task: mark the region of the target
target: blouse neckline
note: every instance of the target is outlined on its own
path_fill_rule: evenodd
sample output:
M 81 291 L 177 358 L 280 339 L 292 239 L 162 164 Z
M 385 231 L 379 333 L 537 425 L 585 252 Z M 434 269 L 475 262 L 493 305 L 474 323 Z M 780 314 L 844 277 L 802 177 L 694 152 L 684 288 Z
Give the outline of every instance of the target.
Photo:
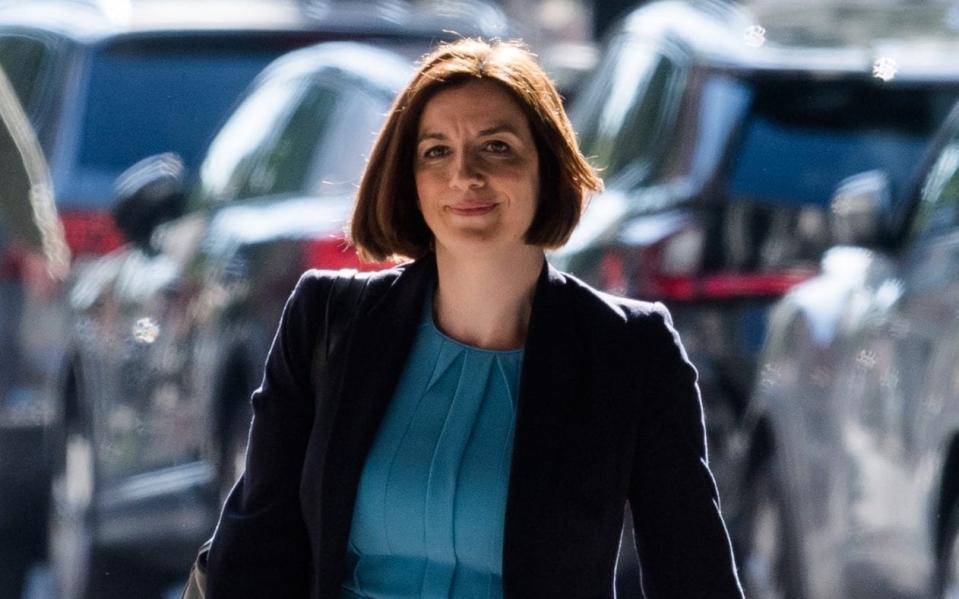
M 444 333 L 436 324 L 433 312 L 433 298 L 435 291 L 435 284 L 428 289 L 422 321 L 430 327 L 434 333 L 444 340 L 450 343 L 472 352 L 480 352 L 489 354 L 506 356 L 523 353 L 525 348 L 506 349 L 502 350 L 484 348 L 471 345 L 458 340 Z

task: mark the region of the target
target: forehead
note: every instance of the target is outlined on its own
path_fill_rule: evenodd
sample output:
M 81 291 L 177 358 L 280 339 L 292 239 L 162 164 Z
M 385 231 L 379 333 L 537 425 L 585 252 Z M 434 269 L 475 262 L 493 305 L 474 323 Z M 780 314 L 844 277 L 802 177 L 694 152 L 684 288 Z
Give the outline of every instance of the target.
M 455 85 L 436 92 L 425 104 L 419 123 L 419 130 L 440 128 L 444 126 L 465 125 L 485 126 L 495 122 L 512 124 L 518 127 L 527 128 L 529 123 L 523 108 L 510 92 L 500 84 L 489 80 L 475 80 Z

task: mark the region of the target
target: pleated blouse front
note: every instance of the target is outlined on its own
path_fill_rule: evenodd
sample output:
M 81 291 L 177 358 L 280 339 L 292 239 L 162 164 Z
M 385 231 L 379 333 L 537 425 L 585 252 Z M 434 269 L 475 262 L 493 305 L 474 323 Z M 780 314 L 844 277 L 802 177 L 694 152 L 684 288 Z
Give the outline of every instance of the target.
M 379 599 L 502 598 L 501 566 L 506 500 L 512 450 L 516 403 L 523 351 L 493 351 L 467 346 L 443 334 L 433 323 L 431 303 L 427 302 L 410 356 L 363 469 L 355 505 L 341 595 L 343 599 L 366 598 Z

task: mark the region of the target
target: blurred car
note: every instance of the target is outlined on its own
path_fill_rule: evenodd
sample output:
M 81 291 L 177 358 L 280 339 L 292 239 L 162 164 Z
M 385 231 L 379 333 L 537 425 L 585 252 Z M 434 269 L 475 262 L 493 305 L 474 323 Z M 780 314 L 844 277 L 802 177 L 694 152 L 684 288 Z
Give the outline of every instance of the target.
M 144 157 L 167 151 L 177 152 L 192 173 L 208 144 L 255 75 L 280 54 L 317 42 L 337 40 L 370 41 L 419 51 L 438 38 L 452 36 L 443 30 L 503 35 L 508 31 L 501 13 L 476 1 L 468 4 L 452 1 L 419 3 L 418 8 L 395 2 L 321 2 L 299 3 L 288 0 L 204 0 L 112 0 L 32 0 L 0 4 L 0 60 L 31 119 L 50 164 L 57 202 L 73 253 L 101 255 L 118 247 L 124 241 L 110 219 L 109 208 L 114 180 L 125 169 Z
M 755 374 L 756 356 L 763 338 L 768 307 L 790 287 L 815 273 L 820 256 L 830 243 L 825 209 L 835 185 L 854 173 L 882 167 L 894 189 L 904 188 L 930 139 L 959 93 L 954 10 L 942 5 L 751 3 L 654 1 L 634 11 L 609 35 L 599 66 L 571 109 L 583 152 L 600 168 L 608 189 L 593 200 L 568 245 L 553 256 L 554 262 L 596 286 L 618 294 L 666 302 L 699 374 L 707 416 L 711 464 L 723 495 L 729 476 L 727 441 L 744 410 Z
M 900 206 L 890 201 L 888 173 L 880 169 L 855 176 L 839 187 L 832 203 L 833 228 L 841 244 L 825 254 L 820 275 L 792 289 L 773 309 L 760 362 L 762 370 L 736 451 L 747 466 L 736 502 L 740 518 L 740 557 L 746 583 L 756 597 L 944 599 L 959 596 L 959 275 L 959 104 Z
M 35 394 L 51 393 L 56 379 L 43 373 L 53 370 L 48 362 L 50 346 L 59 343 L 57 292 L 69 262 L 69 256 L 61 224 L 57 218 L 46 163 L 29 123 L 4 72 L 0 68 L 0 424 L 5 432 L 0 438 L 0 477 L 5 482 L 0 497 L 0 535 L 5 540 L 0 547 L 0 596 L 14 596 L 19 588 L 25 563 L 42 548 L 38 538 L 30 532 L 43 523 L 43 504 L 37 505 L 36 498 L 44 496 L 45 488 L 38 488 L 41 482 L 31 475 L 31 467 L 36 465 L 33 455 L 43 442 L 40 430 L 31 425 L 37 420 Z
M 69 294 L 76 318 L 64 393 L 64 451 L 53 481 L 52 562 L 65 597 L 81 596 L 84 592 L 131 596 L 131 589 L 109 588 L 110 573 L 133 571 L 134 564 L 185 574 L 200 542 L 212 532 L 221 501 L 241 470 L 250 416 L 249 403 L 286 298 L 302 271 L 311 267 L 338 268 L 361 265 L 342 235 L 366 155 L 395 95 L 411 75 L 413 61 L 387 50 L 344 42 L 332 42 L 298 51 L 278 60 L 260 76 L 210 146 L 191 191 L 184 191 L 184 164 L 171 153 L 148 158 L 120 177 L 115 212 L 119 227 L 132 242 L 83 268 Z

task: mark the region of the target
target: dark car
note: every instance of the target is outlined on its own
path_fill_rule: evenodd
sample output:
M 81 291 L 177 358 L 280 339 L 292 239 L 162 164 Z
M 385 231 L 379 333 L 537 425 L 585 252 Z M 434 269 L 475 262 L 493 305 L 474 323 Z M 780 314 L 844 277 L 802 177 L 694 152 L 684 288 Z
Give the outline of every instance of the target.
M 132 572 L 135 565 L 185 574 L 200 542 L 212 532 L 221 502 L 242 466 L 250 415 L 248 398 L 256 386 L 283 305 L 301 272 L 310 267 L 341 268 L 360 264 L 342 234 L 366 155 L 394 96 L 412 73 L 412 60 L 388 50 L 337 41 L 298 51 L 278 60 L 260 76 L 210 146 L 191 191 L 183 192 L 183 163 L 170 153 L 147 159 L 123 175 L 118 182 L 117 221 L 130 243 L 83 268 L 69 293 L 75 326 L 64 393 L 64 452 L 53 484 L 52 563 L 66 597 L 80 596 L 82 591 L 122 592 L 108 587 L 111 572 Z M 71 479 L 83 474 L 82 492 L 70 492 Z
M 0 439 L 0 475 L 5 483 L 1 494 L 0 527 L 0 596 L 13 596 L 20 584 L 25 562 L 42 547 L 37 537 L 29 532 L 43 523 L 44 509 L 37 510 L 36 498 L 46 491 L 23 465 L 32 463 L 32 455 L 42 443 L 42 436 L 34 424 L 42 416 L 34 413 L 38 406 L 34 395 L 53 392 L 55 377 L 43 375 L 53 370 L 48 361 L 50 348 L 60 342 L 57 336 L 62 332 L 54 315 L 61 313 L 58 290 L 69 263 L 69 254 L 53 202 L 47 165 L 29 123 L 4 72 L 0 68 L 0 399 L 0 424 L 5 432 Z M 28 329 L 22 325 L 28 322 L 36 325 Z
M 834 230 L 842 243 L 825 254 L 820 275 L 792 289 L 772 310 L 767 340 L 760 355 L 761 373 L 737 447 L 745 466 L 740 494 L 737 498 L 743 578 L 757 597 L 945 599 L 959 595 L 959 319 L 959 105 L 900 205 L 890 201 L 889 176 L 882 170 L 861 173 L 842 184 L 832 201 Z
M 848 175 L 882 167 L 896 190 L 905 187 L 930 138 L 959 94 L 959 68 L 940 40 L 955 36 L 948 6 L 849 4 L 756 3 L 753 7 L 724 2 L 668 2 L 652 2 L 630 14 L 607 39 L 604 54 L 592 79 L 581 90 L 571 113 L 584 152 L 602 171 L 608 190 L 593 200 L 572 240 L 553 260 L 590 283 L 612 292 L 666 302 L 699 373 L 709 429 L 711 462 L 722 491 L 728 478 L 727 438 L 743 412 L 755 374 L 756 356 L 763 338 L 768 307 L 790 287 L 812 275 L 829 241 L 826 214 L 831 191 Z

